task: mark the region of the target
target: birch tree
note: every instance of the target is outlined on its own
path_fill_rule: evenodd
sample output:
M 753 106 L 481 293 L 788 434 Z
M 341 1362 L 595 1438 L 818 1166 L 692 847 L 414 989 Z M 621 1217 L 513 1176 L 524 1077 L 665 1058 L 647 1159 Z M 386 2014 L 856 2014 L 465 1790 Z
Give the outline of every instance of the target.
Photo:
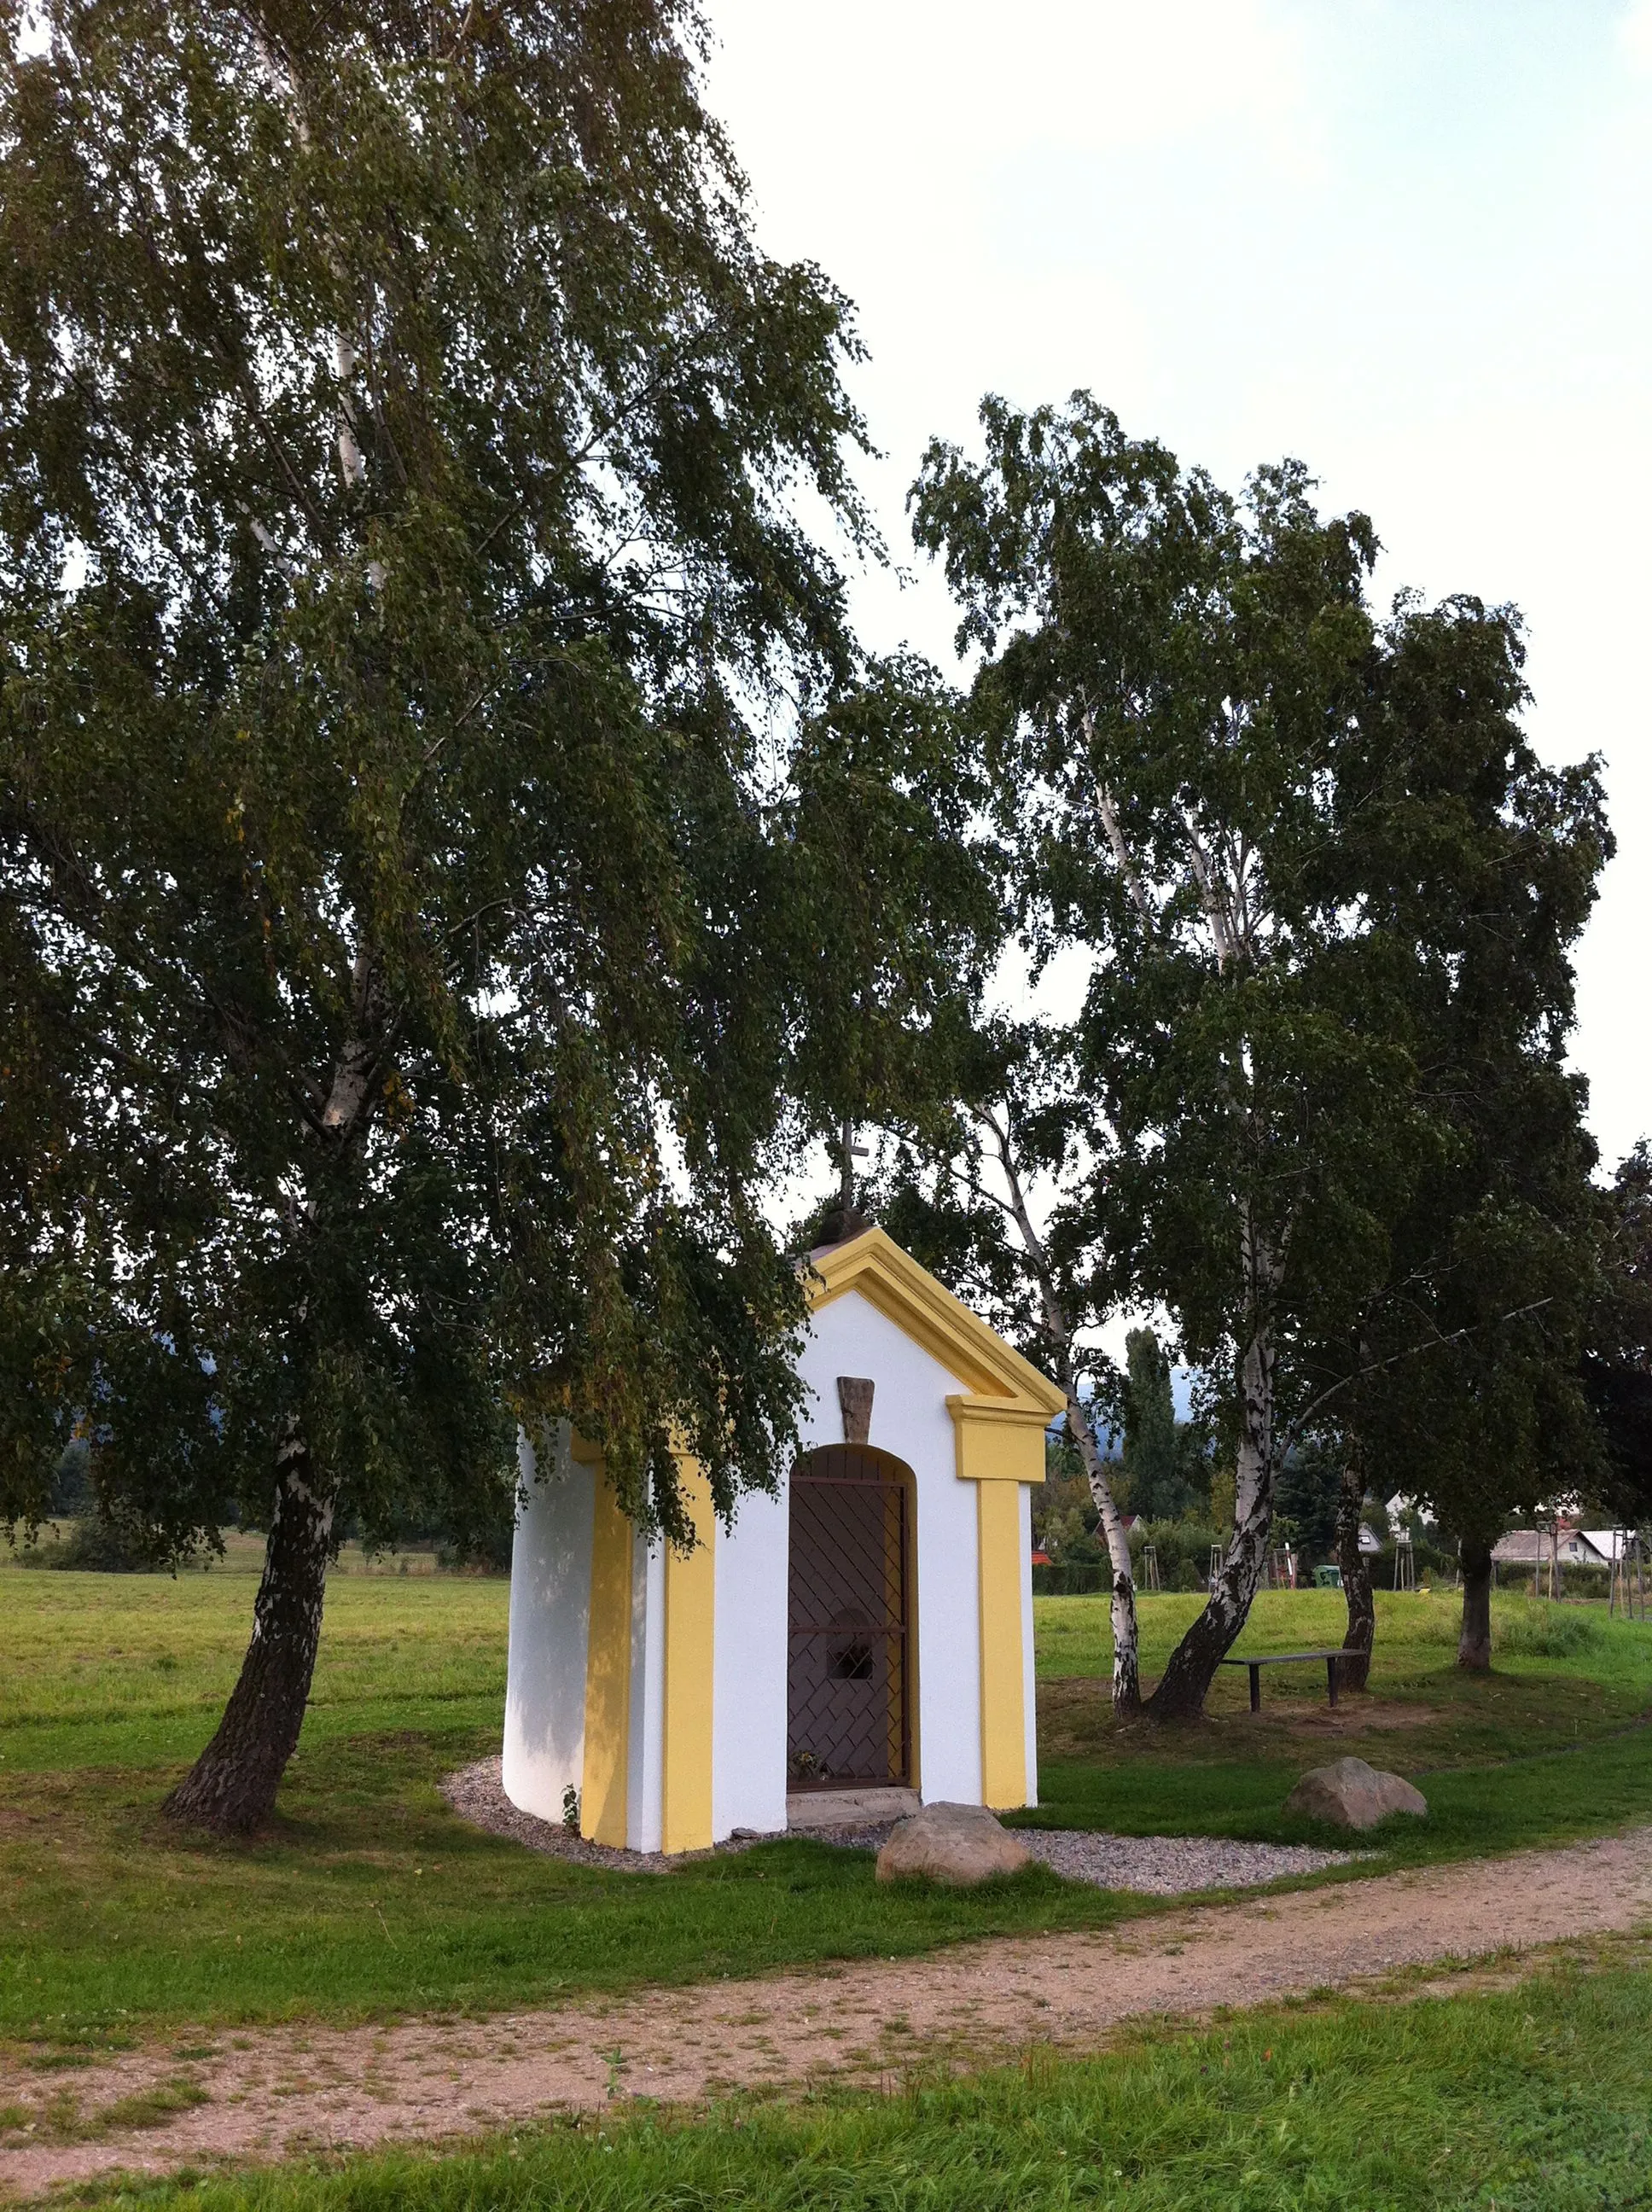
M 913 494 L 916 541 L 939 557 L 964 613 L 958 642 L 979 659 L 974 700 L 992 760 L 1004 833 L 1018 861 L 1023 936 L 1036 963 L 1071 949 L 1088 957 L 1088 981 L 1072 1066 L 1095 1149 L 1080 1208 L 1121 1303 L 1169 1312 L 1186 1353 L 1216 1378 L 1219 1425 L 1237 1473 L 1233 1522 L 1206 1607 L 1181 1640 L 1150 1702 L 1160 1716 L 1195 1711 L 1247 1616 L 1266 1558 L 1294 1346 L 1354 1310 L 1385 1261 L 1385 1228 L 1433 1131 L 1415 1093 L 1404 981 L 1409 952 L 1364 904 L 1362 833 L 1349 775 L 1361 757 L 1360 708 L 1380 639 L 1364 594 L 1376 539 L 1365 517 L 1321 518 L 1297 465 L 1259 470 L 1238 500 L 1154 443 L 1128 440 L 1112 415 L 1081 393 L 1063 410 L 983 404 L 984 460 L 934 444 Z
M 1613 1524 L 1645 1529 L 1652 1520 L 1652 1154 L 1644 1138 L 1619 1165 L 1604 1206 L 1601 1279 L 1591 1304 L 1581 1376 L 1600 1432 L 1601 1461 L 1590 1486 L 1590 1499 Z
M 743 1487 L 772 1482 L 796 1403 L 788 1348 L 800 1296 L 757 1203 L 793 1074 L 809 979 L 784 955 L 797 891 L 773 830 L 769 708 L 817 705 L 851 670 L 839 574 L 795 518 L 795 489 L 865 538 L 845 458 L 861 434 L 839 375 L 854 345 L 845 302 L 815 268 L 769 260 L 752 240 L 741 175 L 698 95 L 699 22 L 674 0 L 215 8 L 149 0 L 46 0 L 0 64 L 0 943 L 33 1026 L 5 1068 L 3 1356 L 32 1411 L 9 1425 L 1 1512 L 27 1518 L 55 1422 L 87 1425 L 99 1494 L 165 1557 L 187 1552 L 234 1510 L 270 1532 L 251 1647 L 218 1734 L 170 1802 L 179 1818 L 240 1830 L 266 1815 L 301 1722 L 320 1628 L 325 1571 L 346 1513 L 372 1538 L 405 1496 L 459 1530 L 509 1505 L 515 1426 L 569 1416 L 601 1443 L 623 1505 L 673 1540 L 688 1537 L 671 1440 L 688 1443 L 725 1512 Z

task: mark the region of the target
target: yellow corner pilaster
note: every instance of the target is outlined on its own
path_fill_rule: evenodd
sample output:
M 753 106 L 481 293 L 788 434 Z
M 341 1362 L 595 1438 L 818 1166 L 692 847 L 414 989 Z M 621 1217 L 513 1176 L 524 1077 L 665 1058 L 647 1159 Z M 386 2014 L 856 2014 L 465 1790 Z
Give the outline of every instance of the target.
M 599 1463 L 596 1465 L 580 1827 L 585 1838 L 617 1849 L 627 1843 L 634 1533 L 632 1524 L 621 1510 Z
M 1020 1485 L 1044 1480 L 1046 1410 L 1021 1402 L 957 1394 L 946 1400 L 955 1424 L 958 1476 L 977 1485 L 981 1666 L 981 1709 L 983 1800 L 989 1807 L 1005 1809 L 1026 1803 L 1028 1769 L 1023 1670 L 1023 1569 Z
M 665 1679 L 663 1717 L 662 1849 L 668 1853 L 709 1847 L 713 1840 L 712 1784 L 715 1521 L 708 1483 L 696 1462 L 684 1459 L 679 1477 L 698 1539 L 695 1550 L 685 1556 L 669 1547 L 665 1559 Z
M 977 1487 L 978 1510 L 982 1775 L 983 1800 L 988 1807 L 1004 1809 L 1025 1804 L 1027 1789 L 1020 1545 L 1021 1528 L 1019 1486 L 1010 1481 L 981 1480 Z

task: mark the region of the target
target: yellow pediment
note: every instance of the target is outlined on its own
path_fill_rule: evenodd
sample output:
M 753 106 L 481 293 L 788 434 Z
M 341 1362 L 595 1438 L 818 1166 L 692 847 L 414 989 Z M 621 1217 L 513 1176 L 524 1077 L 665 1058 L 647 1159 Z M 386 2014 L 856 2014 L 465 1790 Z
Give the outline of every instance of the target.
M 807 1291 L 811 1310 L 817 1310 L 849 1291 L 856 1291 L 955 1376 L 970 1394 L 994 1401 L 1000 1415 L 1036 1417 L 1042 1426 L 1065 1410 L 1063 1393 L 881 1230 L 874 1226 L 842 1243 L 809 1255 Z

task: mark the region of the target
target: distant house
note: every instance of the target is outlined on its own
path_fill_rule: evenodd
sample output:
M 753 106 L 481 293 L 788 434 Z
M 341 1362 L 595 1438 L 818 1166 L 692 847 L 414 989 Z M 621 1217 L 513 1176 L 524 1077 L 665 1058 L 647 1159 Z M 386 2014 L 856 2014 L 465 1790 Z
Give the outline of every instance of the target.
M 1636 1532 L 1619 1529 L 1582 1530 L 1583 1534 L 1605 1561 L 1623 1560 L 1635 1539 Z
M 1553 1536 L 1549 1529 L 1515 1529 L 1506 1534 L 1492 1549 L 1492 1560 L 1498 1566 L 1530 1568 L 1546 1565 L 1555 1554 Z M 1611 1532 L 1587 1532 L 1580 1528 L 1561 1528 L 1557 1553 L 1562 1567 L 1607 1567 L 1612 1561 Z

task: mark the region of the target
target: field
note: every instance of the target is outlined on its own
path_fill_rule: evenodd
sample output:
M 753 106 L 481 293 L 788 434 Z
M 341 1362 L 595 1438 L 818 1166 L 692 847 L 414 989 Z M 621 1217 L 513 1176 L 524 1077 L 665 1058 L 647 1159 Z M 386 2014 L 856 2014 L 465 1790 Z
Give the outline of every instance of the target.
M 1377 1596 L 1377 1642 L 1370 1692 L 1329 1711 L 1321 1668 L 1263 1670 L 1263 1711 L 1251 1716 L 1244 1671 L 1223 1669 L 1203 1723 L 1187 1729 L 1116 1729 L 1095 1691 L 1111 1668 L 1107 1604 L 1090 1596 L 1037 1600 L 1042 1825 L 1296 1838 L 1277 1809 L 1304 1765 L 1350 1751 L 1418 1780 L 1430 1802 L 1430 1821 L 1388 1842 L 1390 1859 L 1413 1861 L 1570 1838 L 1652 1812 L 1652 1624 L 1607 1619 L 1604 1605 L 1554 1605 L 1500 1594 L 1494 1603 L 1495 1669 L 1489 1677 L 1464 1674 L 1455 1666 L 1460 1601 L 1445 1593 Z M 1346 1618 L 1339 1593 L 1262 1593 L 1236 1652 L 1327 1648 L 1339 1644 Z M 1153 1679 L 1200 1601 L 1169 1595 L 1142 1601 L 1143 1677 Z
M 3 1570 L 0 1588 L 0 1851 L 7 1906 L 0 1939 L 0 2034 L 95 2040 L 143 2027 L 540 2004 L 580 1990 L 747 1972 L 783 1964 L 916 1952 L 975 1934 L 1100 1924 L 1151 1905 L 1060 1883 L 1041 1871 L 974 1897 L 879 1892 L 865 1856 L 800 1840 L 768 1844 L 738 1858 L 695 1862 L 665 1879 L 574 1868 L 481 1835 L 454 1819 L 437 1788 L 444 1773 L 495 1747 L 503 1691 L 507 1586 L 501 1580 L 448 1576 L 335 1576 L 313 1705 L 273 1833 L 249 1846 L 186 1840 L 158 1817 L 160 1798 L 207 1735 L 237 1670 L 254 1586 L 250 1572 L 106 1577 Z M 1395 1862 L 1565 1838 L 1652 1815 L 1652 1736 L 1637 1723 L 1652 1700 L 1652 1630 L 1509 1599 L 1497 1610 L 1504 1654 L 1492 1679 L 1461 1678 L 1454 1668 L 1449 1599 L 1383 1600 L 1373 1694 L 1331 1715 L 1308 1680 L 1249 1716 L 1241 1674 L 1224 1675 L 1207 1723 L 1187 1730 L 1114 1729 L 1105 1709 L 1106 1605 L 1090 1598 L 1040 1600 L 1038 1626 L 1046 1824 L 1306 1839 L 1278 1808 L 1302 1765 L 1349 1747 L 1425 1778 L 1435 1816 L 1384 1846 Z M 1290 1649 L 1333 1639 L 1340 1617 L 1335 1597 L 1285 1593 L 1261 1598 L 1242 1648 Z M 1148 1671 L 1159 1662 L 1194 1601 L 1170 1596 L 1144 1603 Z
M 0 1570 L 0 2037 L 25 2066 L 51 2068 L 182 2030 L 543 2006 L 574 1994 L 924 1951 L 977 1936 L 1098 1927 L 1157 1905 L 1062 1883 L 1040 1869 L 973 1895 L 877 1888 L 865 1856 L 790 1840 L 651 1877 L 566 1866 L 467 1829 L 439 1795 L 443 1774 L 496 1747 L 504 1685 L 506 1583 L 413 1569 L 334 1576 L 313 1702 L 272 1832 L 242 1846 L 182 1838 L 158 1816 L 160 1799 L 210 1731 L 240 1662 L 257 1555 L 241 1547 L 223 1568 L 173 1579 Z M 1652 1995 L 1636 1965 L 1399 2008 L 1330 2004 L 1236 2020 L 1212 2035 L 1163 2033 L 1090 2062 L 1046 2061 L 968 2085 L 926 2079 L 920 2052 L 895 2096 L 554 2128 L 440 2161 L 411 2153 L 207 2181 L 186 2201 L 226 2207 L 719 2204 L 1029 2205 L 1652 2204 L 1644 2081 L 1652 2065 Z M 1455 1605 L 1447 1595 L 1382 1598 L 1372 1692 L 1331 1712 L 1312 1670 L 1265 1674 L 1264 1711 L 1249 1715 L 1242 1673 L 1224 1674 L 1205 1722 L 1186 1729 L 1115 1728 L 1106 1707 L 1107 1606 L 1092 1597 L 1037 1601 L 1043 1805 L 1026 1820 L 1052 1825 L 1314 1840 L 1278 1808 L 1301 1768 L 1348 1748 L 1422 1779 L 1431 1817 L 1380 1842 L 1392 1866 L 1571 1838 L 1652 1819 L 1652 1627 L 1500 1596 L 1495 1673 L 1473 1679 L 1455 1668 Z M 1336 1642 L 1343 1617 L 1334 1593 L 1263 1596 L 1239 1648 L 1285 1650 Z M 1144 1600 L 1145 1673 L 1154 1674 L 1197 1601 Z
M 444 1773 L 497 1747 L 504 1684 L 507 1585 L 500 1579 L 336 1577 L 313 1703 L 273 1833 L 249 1847 L 181 1839 L 155 1810 L 167 1788 L 207 1735 L 237 1670 L 254 1586 L 248 1577 L 116 1577 L 8 1571 L 0 1588 L 0 1852 L 8 1909 L 0 1942 L 0 2033 L 98 2039 L 143 2023 L 233 2021 L 543 2002 L 576 1990 L 692 1978 L 815 1959 L 921 1949 L 964 1934 L 1107 1921 L 1123 1902 L 1043 1880 L 975 1899 L 895 1899 L 872 1885 L 865 1857 L 809 1843 L 779 1843 L 738 1858 L 692 1863 L 670 1877 L 606 1875 L 533 1855 L 471 1830 L 452 1815 L 437 1787 Z

